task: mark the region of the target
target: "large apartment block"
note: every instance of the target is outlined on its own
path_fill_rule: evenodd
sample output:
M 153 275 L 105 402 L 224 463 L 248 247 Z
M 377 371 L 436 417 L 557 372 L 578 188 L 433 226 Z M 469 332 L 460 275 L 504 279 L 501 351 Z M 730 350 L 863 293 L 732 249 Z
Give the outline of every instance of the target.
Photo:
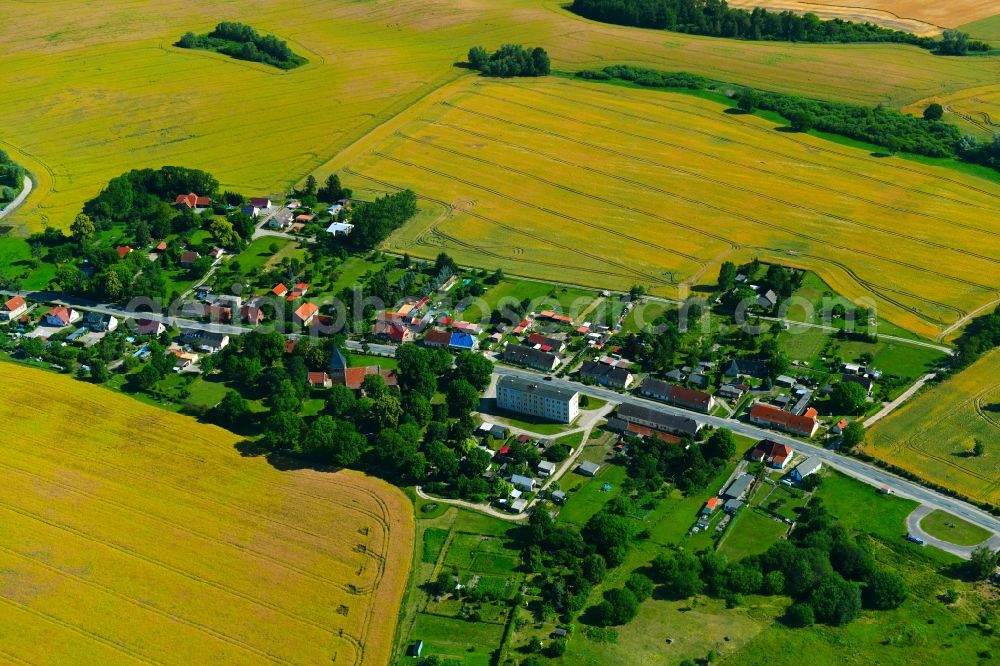
M 497 384 L 497 404 L 500 409 L 521 414 L 524 414 L 564 423 L 571 423 L 579 415 L 579 392 L 557 387 L 541 382 L 509 376 L 501 377 Z

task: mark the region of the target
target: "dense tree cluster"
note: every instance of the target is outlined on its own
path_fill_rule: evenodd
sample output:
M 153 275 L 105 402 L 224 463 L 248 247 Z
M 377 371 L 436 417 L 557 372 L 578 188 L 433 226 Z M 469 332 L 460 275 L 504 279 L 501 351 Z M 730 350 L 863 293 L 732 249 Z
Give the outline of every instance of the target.
M 832 519 L 818 500 L 813 500 L 806 508 L 790 541 L 778 541 L 764 553 L 733 563 L 714 551 L 694 553 L 678 548 L 669 549 L 657 556 L 650 566 L 653 578 L 669 598 L 682 599 L 703 593 L 726 599 L 729 604 L 737 604 L 748 594 L 789 595 L 797 602 L 788 609 L 783 621 L 789 626 L 800 627 L 820 622 L 832 625 L 842 625 L 854 620 L 865 606 L 875 610 L 889 610 L 902 604 L 908 597 L 907 584 L 897 572 L 879 568 L 866 541 L 852 537 Z
M 382 196 L 371 202 L 364 202 L 354 206 L 351 219 L 355 227 L 347 240 L 351 247 L 357 250 L 371 249 L 379 245 L 393 231 L 398 228 L 417 212 L 416 195 L 410 190 L 404 190 L 399 192 Z
M 975 318 L 970 322 L 956 343 L 958 354 L 952 358 L 952 365 L 956 368 L 963 368 L 973 363 L 984 353 L 1000 345 L 1000 306 L 991 313 L 988 313 Z
M 13 161 L 6 152 L 0 150 L 0 204 L 13 200 L 22 189 L 25 173 L 24 169 Z
M 472 47 L 468 53 L 469 65 L 486 76 L 505 77 L 531 77 L 544 76 L 550 74 L 550 60 L 546 51 L 540 47 L 530 49 L 518 44 L 505 44 L 496 51 L 490 54 L 481 46 Z
M 823 20 L 811 12 L 801 15 L 788 11 L 778 13 L 757 7 L 751 11 L 729 7 L 726 0 L 574 0 L 571 9 L 576 13 L 590 19 L 616 24 L 660 29 L 700 35 L 751 40 L 806 42 L 887 42 L 911 44 L 947 55 L 963 55 L 971 50 L 984 51 L 990 49 L 987 44 L 969 39 L 968 35 L 950 30 L 940 40 L 882 27 L 871 23 L 857 23 L 839 19 Z
M 175 45 L 181 48 L 210 50 L 221 53 L 237 59 L 263 63 L 285 70 L 292 69 L 308 62 L 305 58 L 294 53 L 285 42 L 272 35 L 260 35 L 251 26 L 236 22 L 220 22 L 212 32 L 201 35 L 197 35 L 192 32 L 186 32 Z

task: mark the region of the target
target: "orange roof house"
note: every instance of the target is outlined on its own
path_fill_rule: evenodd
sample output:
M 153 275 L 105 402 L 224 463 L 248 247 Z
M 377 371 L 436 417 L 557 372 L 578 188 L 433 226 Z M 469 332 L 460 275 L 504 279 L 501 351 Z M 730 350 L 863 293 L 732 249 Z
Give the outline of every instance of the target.
M 289 290 L 283 283 L 280 283 L 274 287 L 270 292 L 279 297 L 283 297 L 287 295 Z
M 175 204 L 178 208 L 199 209 L 208 208 L 211 204 L 212 200 L 207 197 L 201 197 L 194 193 L 190 193 L 185 195 L 178 195 L 175 200 Z
M 749 412 L 749 419 L 752 423 L 812 438 L 818 428 L 817 412 L 814 408 L 810 408 L 801 416 L 785 411 L 773 405 L 765 403 L 756 403 Z
M 318 306 L 312 303 L 303 303 L 293 314 L 293 321 L 302 325 L 309 325 L 318 312 Z
M 749 456 L 753 460 L 763 462 L 776 469 L 784 469 L 792 459 L 793 451 L 789 446 L 769 440 L 761 440 L 755 447 Z
M 121 246 L 115 248 L 116 251 L 121 259 L 123 259 L 134 250 L 129 245 L 125 245 Z

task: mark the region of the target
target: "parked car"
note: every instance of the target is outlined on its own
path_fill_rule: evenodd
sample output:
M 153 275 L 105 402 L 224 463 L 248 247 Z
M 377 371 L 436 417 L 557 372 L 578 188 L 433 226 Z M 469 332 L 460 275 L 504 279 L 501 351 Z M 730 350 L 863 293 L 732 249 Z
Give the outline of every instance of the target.
M 906 536 L 907 540 L 918 545 L 924 545 L 925 541 L 921 538 L 908 532 Z

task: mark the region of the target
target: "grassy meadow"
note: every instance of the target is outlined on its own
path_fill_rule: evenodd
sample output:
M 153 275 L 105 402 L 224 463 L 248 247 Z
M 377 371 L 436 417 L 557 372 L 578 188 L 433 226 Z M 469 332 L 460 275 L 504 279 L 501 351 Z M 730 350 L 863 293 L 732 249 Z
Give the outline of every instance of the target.
M 981 501 L 1000 502 L 1000 453 L 995 445 L 1000 439 L 1000 350 L 986 355 L 967 369 L 924 392 L 875 425 L 869 432 L 865 452 Z M 969 455 L 977 437 L 986 445 L 985 455 L 977 457 Z
M 408 225 L 388 239 L 389 250 L 431 258 L 443 249 L 461 262 L 537 278 L 623 289 L 640 283 L 659 295 L 678 296 L 697 285 L 714 282 L 721 261 L 759 258 L 813 269 L 834 291 L 852 300 L 874 301 L 880 317 L 929 337 L 998 294 L 1000 185 L 915 163 L 877 157 L 856 148 L 834 145 L 812 136 L 784 132 L 764 118 L 727 113 L 722 104 L 690 95 L 613 87 L 554 78 L 512 82 L 468 79 L 455 83 L 393 121 L 364 151 L 348 151 L 341 165 L 351 184 L 414 188 L 436 215 Z
M 12 428 L 5 439 L 0 496 L 0 653 L 18 663 L 121 663 L 125 661 L 203 663 L 387 663 L 392 646 L 396 613 L 406 584 L 413 541 L 413 511 L 402 492 L 375 479 L 348 472 L 280 471 L 261 458 L 240 457 L 237 436 L 60 375 L 3 362 L 0 375 Z
M 453 66 L 476 43 L 494 48 L 505 41 L 545 45 L 558 69 L 575 69 L 613 62 L 644 64 L 664 69 L 688 69 L 713 78 L 829 98 L 898 107 L 918 99 L 991 83 L 996 65 L 984 58 L 939 58 L 914 47 L 891 45 L 818 45 L 738 42 L 592 23 L 567 12 L 556 0 L 458 0 L 349 2 L 320 0 L 259 2 L 231 0 L 207 4 L 184 0 L 164 0 L 152 8 L 143 0 L 92 1 L 54 0 L 27 4 L 6 14 L 0 32 L 5 47 L 0 57 L 0 87 L 5 93 L 0 115 L 4 147 L 40 181 L 38 190 L 11 221 L 26 231 L 50 225 L 67 228 L 83 202 L 97 193 L 110 178 L 132 168 L 173 164 L 205 169 L 216 175 L 225 187 L 261 195 L 278 193 L 318 168 L 322 177 L 332 156 L 416 101 L 465 72 Z M 276 35 L 310 63 L 287 72 L 205 51 L 179 49 L 171 45 L 186 31 L 206 32 L 221 20 L 244 21 L 261 32 Z M 882 76 L 870 76 L 875 61 Z

